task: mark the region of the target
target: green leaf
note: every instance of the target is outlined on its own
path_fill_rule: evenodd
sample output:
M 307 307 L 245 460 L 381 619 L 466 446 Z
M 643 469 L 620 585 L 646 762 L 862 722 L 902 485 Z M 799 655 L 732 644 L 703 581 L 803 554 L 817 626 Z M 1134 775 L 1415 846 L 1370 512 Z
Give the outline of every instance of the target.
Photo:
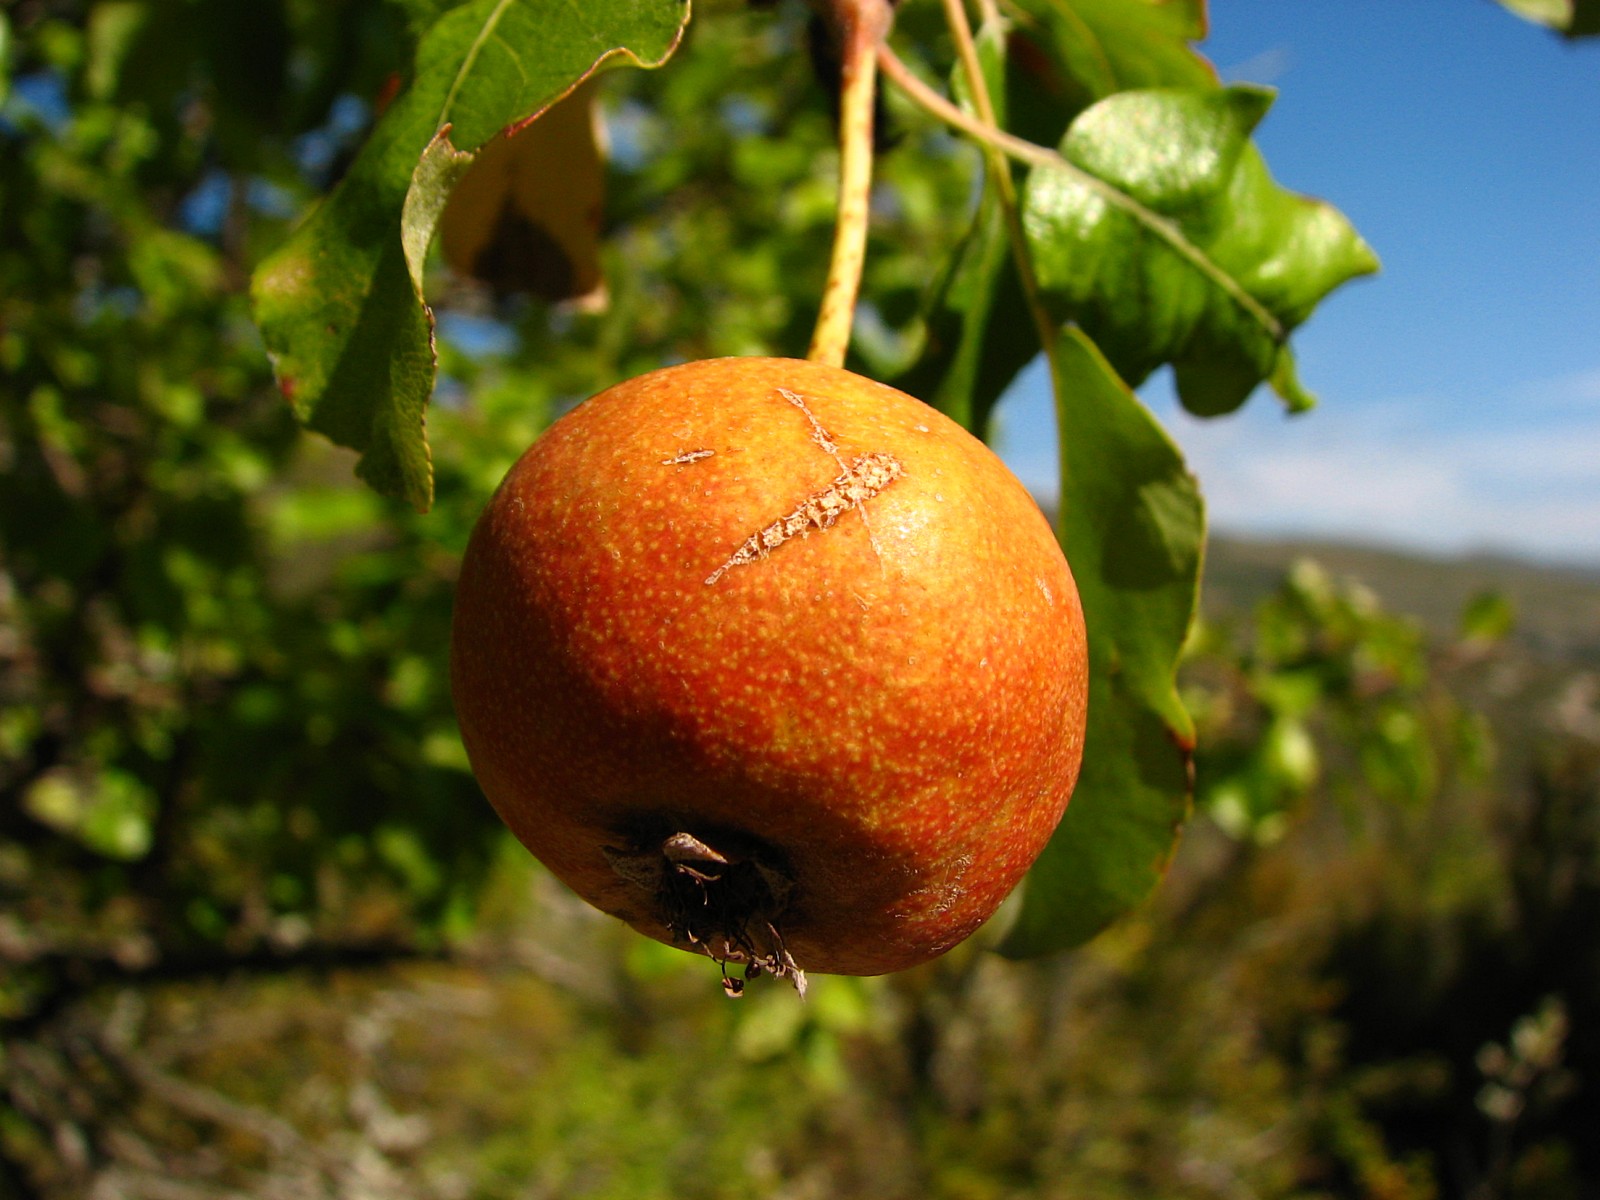
M 108 858 L 134 862 L 150 851 L 156 802 L 149 790 L 132 773 L 112 767 L 98 772 L 76 772 L 59 769 L 44 774 L 30 785 L 23 797 L 23 808 L 36 820 Z
M 1600 0 L 1499 0 L 1503 7 L 1530 21 L 1545 25 L 1569 38 L 1600 35 Z
M 1062 484 L 1058 529 L 1079 589 L 1089 636 L 1090 670 L 1089 714 L 1082 774 L 1062 824 L 1029 874 L 1020 914 L 1000 949 L 1016 958 L 1041 954 L 1083 942 L 1147 895 L 1164 873 L 1190 805 L 1193 726 L 1175 687 L 1176 664 L 1196 608 L 1204 532 L 1203 504 L 1195 482 L 1162 426 L 1130 392 L 1082 330 L 1068 328 L 1053 349 L 1051 366 L 1059 422 Z
M 1205 0 L 1019 0 L 1017 37 L 1028 44 L 1013 55 L 1019 69 L 1012 80 L 1019 95 L 1047 95 L 1060 123 L 1050 130 L 1016 128 L 1016 132 L 1033 140 L 1057 142 L 1067 121 L 1094 102 L 1123 90 L 1159 87 L 1205 88 L 1217 85 L 1215 69 L 1191 45 L 1207 36 Z
M 683 0 L 593 0 L 580 6 L 554 6 L 534 0 L 474 0 L 444 14 L 419 41 L 413 83 L 384 115 L 339 187 L 256 273 L 252 286 L 256 315 L 283 391 L 304 424 L 363 454 L 357 471 L 376 488 L 426 511 L 432 500 L 432 467 L 422 423 L 435 372 L 431 317 L 413 283 L 402 238 L 403 213 L 420 161 L 439 130 L 449 124 L 455 149 L 470 154 L 506 126 L 532 119 L 593 71 L 620 61 L 657 66 L 675 49 L 689 12 Z M 424 195 L 412 203 L 415 216 L 425 215 L 444 182 L 429 166 L 420 179 Z M 423 230 L 415 225 L 411 250 Z
M 194 13 L 182 4 L 154 6 L 145 0 L 108 0 L 93 7 L 87 15 L 84 82 L 89 95 L 96 100 L 139 100 L 149 103 L 169 95 L 192 74 L 197 43 Z
M 1322 202 L 1290 192 L 1274 183 L 1249 136 L 1272 102 L 1272 92 L 1251 86 L 1198 91 L 1161 89 L 1122 92 L 1092 106 L 1074 121 L 1061 147 L 1065 165 L 1035 167 L 1024 192 L 1024 222 L 1045 299 L 1058 319 L 1078 321 L 1124 378 L 1136 387 L 1157 365 L 1173 363 L 1183 404 L 1195 413 L 1214 415 L 1236 409 L 1259 383 L 1267 380 L 1292 409 L 1308 408 L 1313 401 L 1298 380 L 1286 339 L 1334 286 L 1378 268 L 1376 257 L 1339 212 Z
M 991 187 L 986 190 L 971 228 L 962 240 L 934 291 L 926 314 L 924 349 L 915 364 L 895 382 L 897 387 L 930 403 L 978 436 L 984 436 L 993 407 L 1008 385 L 1039 350 L 1039 342 L 1013 262 L 1000 204 Z
M 424 301 L 424 271 L 427 252 L 452 191 L 476 158 L 473 153 L 459 150 L 451 143 L 449 125 L 438 131 L 418 162 L 402 207 L 401 241 L 413 287 L 419 301 Z
M 1188 44 L 1206 34 L 1203 0 L 1138 0 L 1028 0 L 1014 11 L 1018 23 L 989 23 L 979 32 L 978 44 L 1002 126 L 1030 140 L 1056 143 L 1072 115 L 1094 101 L 1125 88 L 1169 84 L 1197 87 L 1216 86 L 1214 70 Z M 896 384 L 925 399 L 980 436 L 1000 395 L 1039 348 L 1028 306 L 1010 254 L 1003 213 L 989 183 L 972 224 L 935 288 L 925 317 L 926 339 L 920 359 Z M 956 70 L 950 90 L 967 108 L 963 72 Z

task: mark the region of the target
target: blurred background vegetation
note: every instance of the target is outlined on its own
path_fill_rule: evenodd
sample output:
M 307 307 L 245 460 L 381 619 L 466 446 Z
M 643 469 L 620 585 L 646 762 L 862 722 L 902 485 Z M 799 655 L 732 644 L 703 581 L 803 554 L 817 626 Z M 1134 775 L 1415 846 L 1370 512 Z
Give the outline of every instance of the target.
M 824 270 L 834 196 L 815 166 L 832 144 L 830 106 L 807 54 L 804 13 L 706 4 L 668 70 L 608 76 L 602 97 L 610 138 L 604 309 L 553 306 L 456 283 L 441 314 L 441 386 L 430 418 L 439 504 L 420 517 L 352 483 L 349 456 L 298 433 L 250 322 L 244 288 L 251 266 L 343 169 L 435 5 L 427 0 L 15 0 L 0 17 L 0 1195 L 23 1198 L 434 1197 L 1592 1197 L 1600 1185 L 1600 579 L 1493 563 L 1433 563 L 1336 548 L 1217 542 L 1184 679 L 1202 730 L 1196 819 L 1156 900 L 1081 951 L 1027 964 L 1004 962 L 977 939 L 930 966 L 889 979 L 818 979 L 804 1005 L 778 987 L 729 1003 L 707 963 L 645 941 L 580 905 L 507 840 L 468 774 L 448 705 L 445 666 L 451 579 L 472 518 L 502 472 L 552 415 L 603 384 L 671 360 L 802 347 Z M 891 378 L 915 357 L 928 264 L 963 228 L 978 163 L 941 132 L 890 103 L 859 366 Z M 909 5 L 901 29 L 911 51 L 938 36 Z

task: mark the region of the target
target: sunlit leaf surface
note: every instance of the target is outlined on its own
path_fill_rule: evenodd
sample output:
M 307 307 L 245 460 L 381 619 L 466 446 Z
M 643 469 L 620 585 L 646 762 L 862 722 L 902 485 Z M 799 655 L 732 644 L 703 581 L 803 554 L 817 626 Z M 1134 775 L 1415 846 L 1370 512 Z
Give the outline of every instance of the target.
M 1031 173 L 1025 195 L 1025 221 L 1041 283 L 1057 316 L 1080 323 L 1128 383 L 1137 386 L 1157 365 L 1174 364 L 1181 399 L 1194 412 L 1213 415 L 1237 408 L 1258 384 L 1268 380 L 1292 409 L 1313 403 L 1296 376 L 1287 335 L 1339 283 L 1377 269 L 1376 257 L 1340 213 L 1325 203 L 1284 190 L 1274 182 L 1249 136 L 1272 102 L 1272 92 L 1251 86 L 1197 91 L 1162 89 L 1117 93 L 1076 118 L 1060 148 L 1073 169 L 1040 167 Z

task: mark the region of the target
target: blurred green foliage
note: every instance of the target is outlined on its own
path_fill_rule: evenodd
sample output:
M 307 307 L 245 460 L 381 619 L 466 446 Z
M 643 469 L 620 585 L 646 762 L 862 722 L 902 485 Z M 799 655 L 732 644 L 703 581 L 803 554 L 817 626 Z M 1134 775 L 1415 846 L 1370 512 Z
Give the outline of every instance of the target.
M 1247 642 L 1239 646 L 1227 625 L 1200 624 L 1188 649 L 1194 663 L 1189 694 L 1206 748 L 1197 780 L 1198 801 L 1220 827 L 1239 838 L 1270 844 L 1286 832 L 1299 807 L 1326 776 L 1335 800 L 1354 800 L 1354 790 L 1414 809 L 1428 803 L 1440 790 L 1442 772 L 1478 781 L 1486 771 L 1490 745 L 1481 723 L 1435 681 L 1425 639 L 1416 622 L 1387 613 L 1368 587 L 1334 579 L 1313 560 L 1303 559 L 1290 566 L 1280 590 L 1254 613 Z M 1339 757 L 1325 765 L 1322 748 L 1330 748 Z
M 611 304 L 598 314 L 498 301 L 442 278 L 441 384 L 431 416 L 439 503 L 425 518 L 353 484 L 351 456 L 297 434 L 244 306 L 249 269 L 349 161 L 431 3 L 18 0 L 0 14 L 0 1196 L 501 1197 L 1576 1196 L 1597 1187 L 1600 1108 L 1600 700 L 1593 677 L 1521 648 L 1504 606 L 1476 604 L 1457 638 L 1429 639 L 1353 585 L 1301 564 L 1254 610 L 1216 617 L 1191 639 L 1185 688 L 1201 727 L 1198 821 L 1160 898 L 1081 952 L 1020 966 L 971 944 L 916 972 L 879 980 L 819 979 L 804 1006 L 778 988 L 729 1004 L 703 962 L 645 941 L 579 905 L 506 839 L 468 774 L 448 706 L 445 651 L 454 565 L 481 500 L 552 415 L 604 383 L 670 360 L 802 344 L 825 264 L 833 197 L 812 168 L 832 139 L 828 102 L 805 56 L 804 13 L 708 9 L 671 71 L 609 79 Z M 890 104 L 899 148 L 884 157 L 861 365 L 888 376 L 915 360 L 929 261 L 961 233 L 975 189 L 977 160 Z M 902 28 L 912 51 L 939 35 L 911 5 Z
M 271 127 L 255 93 L 240 98 L 192 69 L 216 54 L 137 75 L 139 43 L 127 33 L 111 48 L 106 23 L 138 16 L 126 6 L 97 6 L 85 27 L 44 16 L 21 24 L 3 133 L 0 335 L 8 382 L 0 423 L 0 536 L 5 622 L 3 820 L 24 967 L 6 988 L 9 1014 L 23 1017 L 61 992 L 69 963 L 115 973 L 267 947 L 410 936 L 463 902 L 493 837 L 458 757 L 438 655 L 448 627 L 450 561 L 437 532 L 384 520 L 383 507 L 347 494 L 325 506 L 314 483 L 290 490 L 294 472 L 315 472 L 274 389 L 240 294 L 243 259 L 284 214 L 281 190 L 299 175 L 288 142 L 249 145 L 237 175 L 216 167 L 239 123 Z M 334 549 L 350 536 L 369 543 L 357 558 Z M 314 588 L 303 577 L 318 555 Z

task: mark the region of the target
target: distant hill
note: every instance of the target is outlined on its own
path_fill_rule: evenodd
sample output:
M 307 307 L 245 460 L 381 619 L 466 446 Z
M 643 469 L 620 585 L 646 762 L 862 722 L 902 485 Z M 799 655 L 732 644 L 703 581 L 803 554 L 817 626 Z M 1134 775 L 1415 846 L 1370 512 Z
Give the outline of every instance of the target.
M 1578 665 L 1600 666 L 1600 571 L 1542 566 L 1500 557 L 1478 556 L 1443 558 L 1340 543 L 1213 536 L 1209 544 L 1202 599 L 1204 611 L 1217 616 L 1246 610 L 1278 585 L 1287 567 L 1299 557 L 1312 557 L 1337 576 L 1356 579 L 1372 589 L 1387 609 L 1415 617 L 1428 631 L 1441 636 L 1455 632 L 1463 607 L 1478 593 L 1496 591 L 1510 601 L 1517 615 L 1513 639 L 1534 654 Z

